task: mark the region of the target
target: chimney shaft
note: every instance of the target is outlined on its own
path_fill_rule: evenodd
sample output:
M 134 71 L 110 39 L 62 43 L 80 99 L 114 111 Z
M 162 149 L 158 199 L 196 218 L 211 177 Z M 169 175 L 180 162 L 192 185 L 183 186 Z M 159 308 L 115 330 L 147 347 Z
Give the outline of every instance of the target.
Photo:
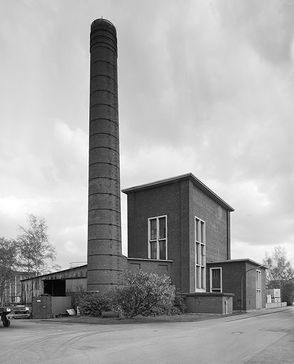
M 112 23 L 104 19 L 97 19 L 91 24 L 90 47 L 90 100 L 89 155 L 89 179 L 88 202 L 88 257 L 87 280 L 88 291 L 97 291 L 104 292 L 120 284 L 122 265 L 121 232 L 120 191 L 119 129 L 118 120 L 117 56 L 117 45 L 116 30 Z

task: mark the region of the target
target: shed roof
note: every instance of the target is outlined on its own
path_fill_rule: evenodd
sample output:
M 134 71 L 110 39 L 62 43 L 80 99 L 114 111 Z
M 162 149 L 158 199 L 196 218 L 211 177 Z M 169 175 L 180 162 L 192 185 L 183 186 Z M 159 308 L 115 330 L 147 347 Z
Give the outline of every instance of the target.
M 77 271 L 80 270 L 85 269 L 87 268 L 87 264 L 85 264 L 83 265 L 66 269 L 52 272 L 36 276 L 33 276 L 29 278 L 23 279 L 20 281 L 27 281 L 41 278 L 42 277 L 46 277 L 53 276 L 57 274 L 65 274 L 71 272 Z
M 153 182 L 121 190 L 127 195 L 134 192 L 138 192 L 155 188 L 170 184 L 175 183 L 186 180 L 190 180 L 193 184 L 208 196 L 218 203 L 220 205 L 229 211 L 234 211 L 234 209 L 222 199 L 214 192 L 202 182 L 191 173 L 184 174 L 174 177 Z

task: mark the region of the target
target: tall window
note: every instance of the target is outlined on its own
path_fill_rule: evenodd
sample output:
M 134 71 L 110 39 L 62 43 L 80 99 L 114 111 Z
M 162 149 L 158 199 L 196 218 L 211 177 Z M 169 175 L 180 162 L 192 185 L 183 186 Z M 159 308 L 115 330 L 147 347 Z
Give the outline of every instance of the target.
M 261 287 L 261 271 L 257 269 L 256 272 L 256 308 L 258 309 L 262 307 Z
M 222 268 L 220 267 L 216 267 L 214 268 L 210 268 L 210 292 L 222 292 Z
M 153 217 L 148 219 L 148 258 L 153 259 L 158 259 L 167 260 L 167 216 L 160 216 L 158 217 Z
M 261 271 L 257 269 L 256 272 L 256 289 L 260 291 L 261 289 Z
M 199 218 L 195 217 L 195 291 L 205 291 L 206 283 L 206 279 L 205 275 L 206 275 L 205 269 L 206 263 L 206 252 L 205 245 L 206 239 L 205 222 Z

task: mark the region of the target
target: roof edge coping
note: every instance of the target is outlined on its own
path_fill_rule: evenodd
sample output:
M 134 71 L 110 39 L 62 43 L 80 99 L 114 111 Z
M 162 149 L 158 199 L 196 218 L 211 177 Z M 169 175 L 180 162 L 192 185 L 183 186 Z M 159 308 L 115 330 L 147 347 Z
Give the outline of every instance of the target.
M 229 211 L 233 213 L 234 209 L 202 182 L 191 173 L 186 173 L 188 174 L 185 174 L 174 177 L 153 182 L 132 187 L 128 188 L 122 190 L 122 192 L 128 195 L 129 193 L 141 191 L 150 189 L 169 184 L 184 180 L 191 180 L 194 184 L 195 185 L 204 192 L 205 192 L 207 196 L 211 197 L 211 198 Z

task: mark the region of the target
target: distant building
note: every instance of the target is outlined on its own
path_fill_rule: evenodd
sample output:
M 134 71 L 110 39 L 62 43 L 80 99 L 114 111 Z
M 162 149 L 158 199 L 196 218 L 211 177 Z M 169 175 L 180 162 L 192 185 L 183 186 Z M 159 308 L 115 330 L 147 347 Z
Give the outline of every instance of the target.
M 8 281 L 7 281 L 2 299 L 2 304 L 17 304 L 21 302 L 22 300 L 22 293 L 21 280 L 29 277 L 33 274 L 31 274 L 27 272 L 19 271 L 15 271 L 12 276 L 12 278 Z

